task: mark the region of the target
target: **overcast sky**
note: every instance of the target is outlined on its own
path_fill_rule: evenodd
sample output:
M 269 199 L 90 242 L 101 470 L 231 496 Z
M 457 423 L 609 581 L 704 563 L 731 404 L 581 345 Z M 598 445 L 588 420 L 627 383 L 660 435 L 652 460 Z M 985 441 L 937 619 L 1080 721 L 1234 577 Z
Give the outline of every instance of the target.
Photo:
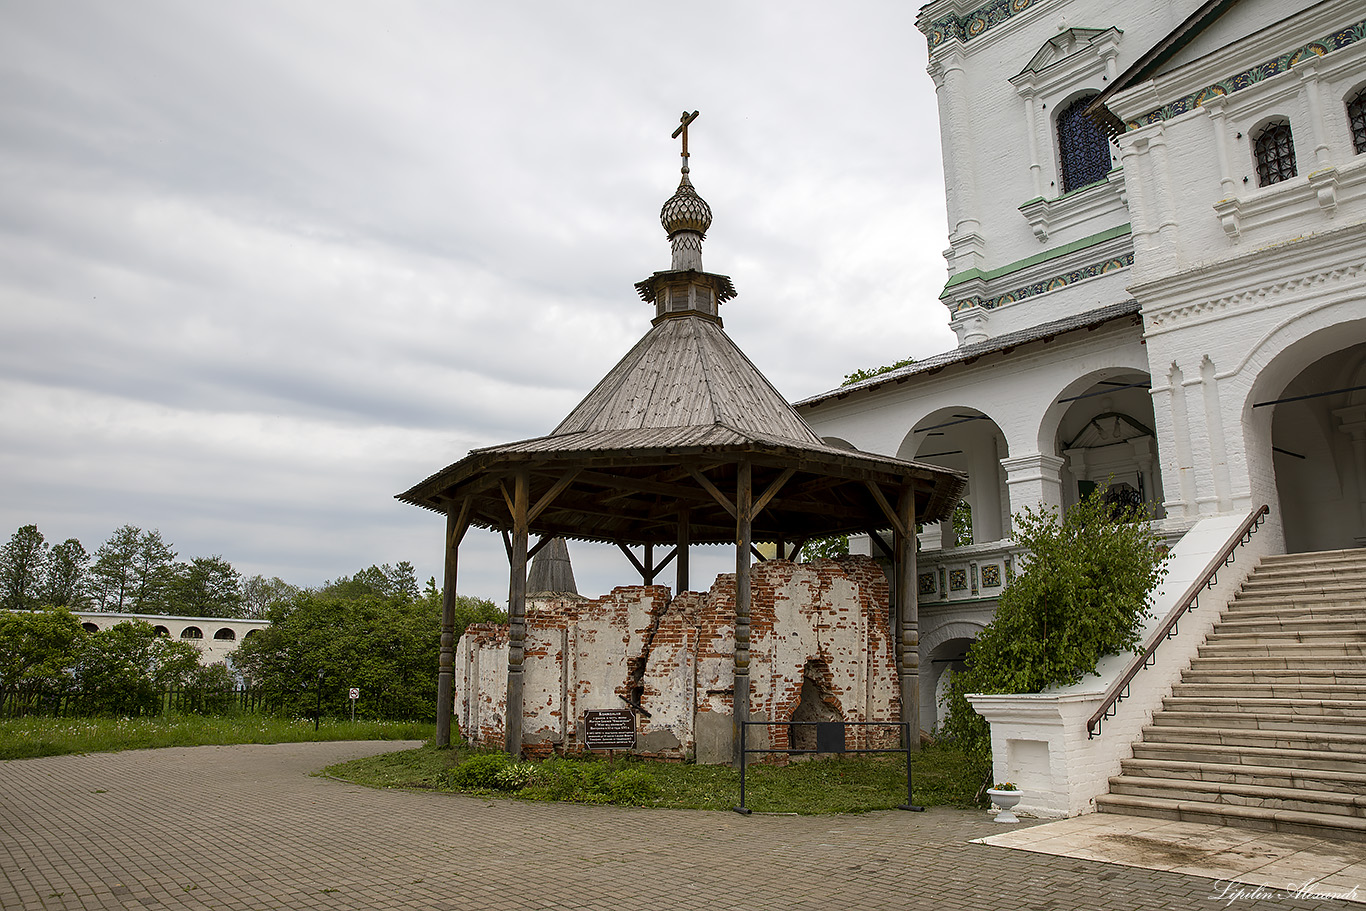
M 183 559 L 221 554 L 241 571 L 310 586 L 375 563 L 413 561 L 421 579 L 440 573 L 443 519 L 392 497 L 476 447 L 548 433 L 648 328 L 652 312 L 631 285 L 670 262 L 657 211 L 678 184 L 678 142 L 669 138 L 683 109 L 702 111 L 689 133 L 693 182 L 715 213 L 703 254 L 707 270 L 732 275 L 740 296 L 722 309 L 727 332 L 792 401 L 836 386 L 847 371 L 954 347 L 941 304 L 946 238 L 937 114 L 914 2 L 555 2 L 185 2 L 67 0 L 7 5 L 0 43 L 0 537 L 33 522 L 52 543 L 76 536 L 92 552 L 121 524 L 159 529 Z M 460 592 L 506 601 L 508 568 L 497 537 L 475 530 L 462 549 Z M 619 553 L 571 544 L 581 591 L 593 595 L 638 580 Z

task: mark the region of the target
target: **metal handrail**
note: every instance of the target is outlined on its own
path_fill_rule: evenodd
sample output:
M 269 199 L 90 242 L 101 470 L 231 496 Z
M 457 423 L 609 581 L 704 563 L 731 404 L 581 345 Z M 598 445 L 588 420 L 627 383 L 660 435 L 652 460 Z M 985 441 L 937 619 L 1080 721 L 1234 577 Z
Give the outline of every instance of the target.
M 1216 584 L 1219 569 L 1234 562 L 1237 549 L 1250 541 L 1251 537 L 1269 514 L 1269 505 L 1263 505 L 1248 516 L 1236 533 L 1230 537 L 1222 550 L 1210 561 L 1204 572 L 1187 590 L 1182 598 L 1169 613 L 1161 627 L 1150 636 L 1146 646 L 1132 661 L 1124 674 L 1108 688 L 1100 706 L 1087 722 L 1088 738 L 1092 739 L 1099 734 L 1104 720 L 1113 716 L 1117 710 L 1117 704 L 1129 695 L 1129 684 L 1141 670 L 1155 663 L 1154 654 L 1162 642 L 1175 636 L 1179 619 L 1188 611 L 1198 608 L 1198 594 Z

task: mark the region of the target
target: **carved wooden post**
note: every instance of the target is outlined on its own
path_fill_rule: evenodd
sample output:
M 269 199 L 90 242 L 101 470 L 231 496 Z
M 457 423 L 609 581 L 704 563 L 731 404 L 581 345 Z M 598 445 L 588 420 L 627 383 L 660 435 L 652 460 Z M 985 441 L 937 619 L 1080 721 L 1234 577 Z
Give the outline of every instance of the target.
M 753 497 L 751 464 L 746 460 L 739 463 L 737 472 L 736 513 L 737 526 L 734 673 L 733 695 L 735 760 L 738 764 L 740 758 L 741 724 L 749 720 L 750 698 L 750 661 L 749 644 L 750 638 L 752 511 Z
M 453 684 L 454 618 L 457 589 L 458 549 L 469 524 L 471 501 L 467 496 L 457 508 L 454 504 L 447 509 L 447 522 L 442 604 L 442 618 L 438 677 L 436 745 L 447 747 L 451 744 L 451 719 L 453 708 Z
M 508 668 L 505 730 L 505 749 L 513 757 L 520 756 L 522 745 L 523 711 L 523 671 L 526 631 L 526 583 L 527 573 L 529 476 L 526 469 L 520 469 L 514 477 L 512 548 L 510 562 L 509 631 Z
M 908 749 L 918 750 L 920 746 L 920 714 L 917 579 L 914 489 L 909 484 L 901 492 L 897 508 L 900 527 L 896 532 L 896 544 L 895 603 L 900 620 L 898 638 L 900 647 L 899 666 L 901 705 L 901 720 L 910 725 Z
M 689 556 L 688 552 L 690 540 L 690 511 L 684 507 L 679 513 L 677 533 L 676 572 L 676 581 L 675 596 L 688 589 L 689 583 Z

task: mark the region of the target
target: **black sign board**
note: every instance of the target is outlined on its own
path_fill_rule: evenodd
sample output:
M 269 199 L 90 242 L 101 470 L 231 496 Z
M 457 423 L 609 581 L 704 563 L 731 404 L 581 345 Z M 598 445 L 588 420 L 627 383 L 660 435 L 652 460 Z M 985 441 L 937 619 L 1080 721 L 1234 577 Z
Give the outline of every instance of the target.
M 584 711 L 584 737 L 586 746 L 591 750 L 630 750 L 636 747 L 636 723 L 634 713 L 627 709 L 605 709 Z

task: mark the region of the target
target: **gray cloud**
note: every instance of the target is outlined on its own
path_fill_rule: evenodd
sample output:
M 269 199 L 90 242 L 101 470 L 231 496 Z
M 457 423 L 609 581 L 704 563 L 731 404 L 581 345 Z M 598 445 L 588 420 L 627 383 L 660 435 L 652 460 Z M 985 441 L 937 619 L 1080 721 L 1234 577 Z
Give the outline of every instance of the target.
M 650 314 L 630 285 L 669 262 L 657 211 L 678 180 L 673 124 L 683 107 L 704 111 L 692 134 L 693 179 L 717 214 L 704 254 L 708 268 L 733 276 L 741 295 L 723 311 L 729 333 L 792 399 L 833 387 L 850 370 L 952 346 L 938 302 L 945 231 L 934 98 L 912 7 L 884 2 L 846 9 L 804 0 L 780 5 L 704 2 L 681 9 L 614 0 L 585 7 L 556 4 L 293 3 L 187 4 L 158 0 L 116 5 L 74 0 L 10 9 L 0 43 L 0 534 L 33 521 L 53 540 L 77 535 L 92 550 L 122 523 L 158 528 L 186 556 L 221 554 L 240 568 L 310 585 L 373 563 L 411 559 L 425 577 L 440 568 L 440 519 L 395 502 L 391 496 L 477 446 L 547 433 L 647 328 Z M 501 543 L 487 535 L 470 539 L 461 590 L 502 600 L 507 586 Z M 577 546 L 581 585 L 594 593 L 631 578 L 621 555 Z

